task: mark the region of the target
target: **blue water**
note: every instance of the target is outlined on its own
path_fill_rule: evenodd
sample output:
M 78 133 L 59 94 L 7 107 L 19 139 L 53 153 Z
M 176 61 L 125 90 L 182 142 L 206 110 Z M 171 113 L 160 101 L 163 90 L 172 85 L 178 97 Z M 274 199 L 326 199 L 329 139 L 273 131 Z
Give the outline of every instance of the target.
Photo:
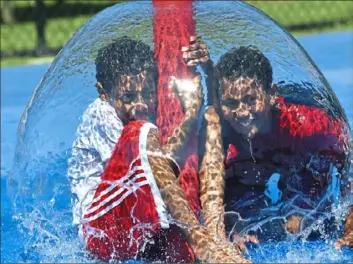
M 33 249 L 24 246 L 24 240 L 38 243 L 38 240 L 34 239 L 37 234 L 28 232 L 17 219 L 12 217 L 11 204 L 6 192 L 6 181 L 8 173 L 13 163 L 13 158 L 16 140 L 16 131 L 20 117 L 34 89 L 49 66 L 47 63 L 42 65 L 33 65 L 1 68 L 1 234 L 1 262 L 69 262 L 90 261 L 83 256 L 68 256 L 71 251 L 64 251 L 78 245 L 66 245 L 60 248 L 60 252 L 53 252 L 47 254 L 54 257 L 47 259 L 38 259 L 37 245 L 33 244 Z M 352 128 L 353 126 L 353 49 L 353 31 L 327 33 L 307 36 L 298 38 L 311 57 L 325 75 L 338 97 L 346 113 Z M 302 242 L 298 241 L 292 242 L 268 243 L 255 247 L 249 246 L 250 258 L 255 262 L 320 262 L 345 263 L 353 261 L 353 250 L 345 248 L 341 252 L 333 247 L 334 238 L 325 242 Z M 30 226 L 30 222 L 25 225 Z

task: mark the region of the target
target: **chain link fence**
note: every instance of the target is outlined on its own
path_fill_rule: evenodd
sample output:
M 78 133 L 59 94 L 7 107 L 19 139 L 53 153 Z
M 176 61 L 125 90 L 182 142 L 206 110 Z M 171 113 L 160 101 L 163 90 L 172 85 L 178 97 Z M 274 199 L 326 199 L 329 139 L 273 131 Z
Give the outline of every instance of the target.
M 26 56 L 33 57 L 37 57 L 49 55 L 55 55 L 60 49 L 70 38 L 77 29 L 88 19 L 98 12 L 109 6 L 115 5 L 119 1 L 99 0 L 101 1 L 75 0 L 26 0 L 22 1 L 14 0 L 1 0 L 1 58 L 18 57 Z M 320 31 L 324 29 L 347 28 L 353 28 L 353 1 L 245 1 L 263 11 L 292 32 L 311 31 L 311 32 Z

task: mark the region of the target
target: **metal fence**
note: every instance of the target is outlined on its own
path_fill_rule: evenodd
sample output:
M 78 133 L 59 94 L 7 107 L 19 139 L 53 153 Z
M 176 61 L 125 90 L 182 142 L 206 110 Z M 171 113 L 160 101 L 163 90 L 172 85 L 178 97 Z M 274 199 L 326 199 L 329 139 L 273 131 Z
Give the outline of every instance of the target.
M 79 27 L 89 18 L 106 7 L 116 4 L 119 1 L 99 0 L 101 1 L 75 0 L 1 0 L 1 58 L 18 57 L 26 56 L 35 57 L 50 55 L 55 55 Z M 294 32 L 307 31 L 319 31 L 323 29 L 330 29 L 346 27 L 353 28 L 353 1 L 245 1 L 263 11 L 284 26 L 290 31 Z

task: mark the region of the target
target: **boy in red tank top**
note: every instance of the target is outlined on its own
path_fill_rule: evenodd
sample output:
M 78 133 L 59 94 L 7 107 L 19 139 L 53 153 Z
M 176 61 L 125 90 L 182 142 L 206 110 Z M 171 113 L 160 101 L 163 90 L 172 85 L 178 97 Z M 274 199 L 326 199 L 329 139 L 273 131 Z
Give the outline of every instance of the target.
M 96 60 L 96 77 L 99 96 L 84 112 L 82 122 L 77 130 L 77 137 L 73 144 L 72 155 L 69 161 L 68 175 L 71 182 L 74 221 L 79 227 L 79 231 L 87 249 L 97 259 L 107 261 L 118 261 L 136 258 L 169 262 L 191 262 L 197 259 L 210 262 L 233 262 L 237 260 L 223 243 L 218 242 L 198 221 L 177 179 L 178 173 L 178 165 L 173 158 L 164 154 L 165 149 L 170 149 L 167 144 L 161 144 L 156 126 L 152 124 L 156 109 L 156 86 L 158 77 L 153 53 L 148 46 L 142 42 L 126 37 L 116 39 L 99 50 Z M 194 91 L 192 95 L 181 87 L 177 91 L 187 116 L 179 126 L 183 127 L 196 122 L 201 102 L 201 92 L 198 80 L 191 82 Z M 170 142 L 179 141 L 176 132 L 170 136 Z

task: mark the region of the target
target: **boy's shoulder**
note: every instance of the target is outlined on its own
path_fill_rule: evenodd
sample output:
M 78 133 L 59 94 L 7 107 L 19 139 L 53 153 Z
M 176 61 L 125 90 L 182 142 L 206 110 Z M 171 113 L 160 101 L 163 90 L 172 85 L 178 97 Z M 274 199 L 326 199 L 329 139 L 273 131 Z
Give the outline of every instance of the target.
M 92 125 L 105 124 L 114 124 L 120 126 L 118 127 L 123 126 L 123 124 L 121 120 L 117 115 L 115 110 L 108 102 L 104 101 L 99 98 L 97 98 L 91 103 L 83 113 L 82 118 L 82 124 L 87 123 Z
M 83 113 L 81 122 L 77 130 L 76 135 L 81 137 L 84 136 L 84 137 L 98 135 L 102 135 L 110 137 L 115 138 L 117 133 L 120 134 L 124 126 L 121 120 L 117 115 L 115 109 L 107 102 L 98 98 L 92 102 Z
M 88 119 L 92 120 L 93 119 L 97 119 L 97 120 L 101 119 L 103 120 L 118 119 L 120 120 L 116 114 L 115 110 L 108 102 L 104 101 L 99 98 L 97 98 L 90 104 L 84 112 L 83 115 L 82 120 Z
M 294 136 L 300 136 L 300 137 L 326 134 L 338 135 L 342 134 L 343 130 L 342 122 L 333 118 L 324 110 L 314 106 L 309 106 L 305 105 L 286 102 L 283 97 L 278 97 L 277 101 L 279 108 L 279 126 L 283 129 L 289 129 L 291 135 Z

